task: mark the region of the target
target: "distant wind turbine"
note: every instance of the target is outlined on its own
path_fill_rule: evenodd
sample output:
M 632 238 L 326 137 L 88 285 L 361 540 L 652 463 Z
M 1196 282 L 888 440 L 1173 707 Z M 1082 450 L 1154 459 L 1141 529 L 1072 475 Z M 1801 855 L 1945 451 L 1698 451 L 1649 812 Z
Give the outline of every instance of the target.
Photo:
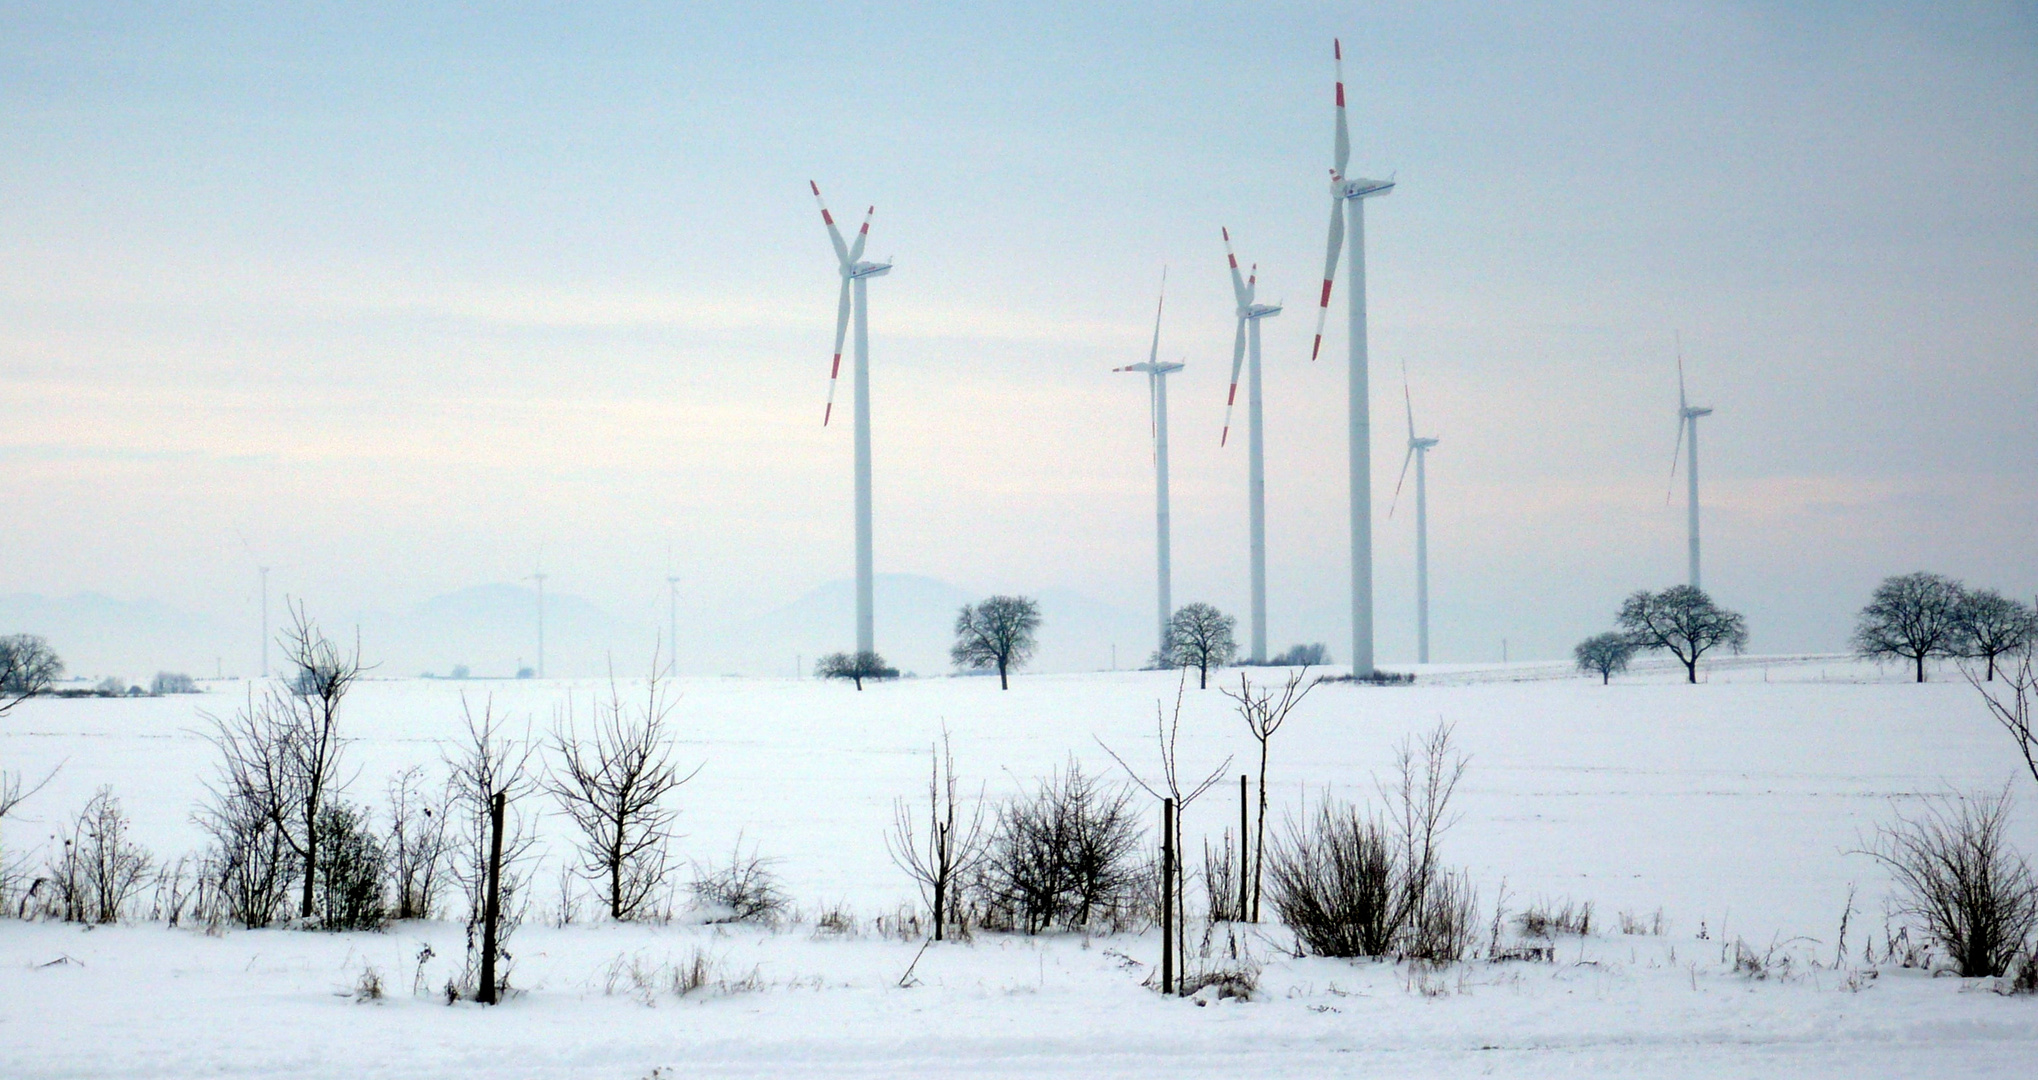
M 668 678 L 676 674 L 677 606 L 677 586 L 680 579 L 675 575 L 668 575 L 666 579 L 669 590 L 669 627 L 668 658 L 666 674 Z
M 536 674 L 539 679 L 545 678 L 545 607 L 544 584 L 548 575 L 541 570 L 537 570 L 527 579 L 536 582 L 537 600 L 537 643 Z
M 876 263 L 861 260 L 875 206 L 868 210 L 853 245 L 846 244 L 814 181 L 809 181 L 838 259 L 842 283 L 838 305 L 838 320 L 824 425 L 829 423 L 845 338 L 853 312 L 855 326 L 853 376 L 854 390 L 854 452 L 857 618 L 857 651 L 874 651 L 874 602 L 867 302 L 866 281 L 889 273 L 892 262 Z
M 1688 494 L 1687 520 L 1688 524 L 1688 563 L 1689 583 L 1693 589 L 1701 588 L 1699 506 L 1699 460 L 1698 419 L 1714 412 L 1713 408 L 1692 406 L 1687 399 L 1680 341 L 1677 353 L 1679 387 L 1678 442 L 1674 449 L 1670 475 L 1672 482 L 1671 490 L 1666 492 L 1666 505 L 1673 489 L 1678 459 L 1686 443 L 1686 432 L 1688 428 L 1689 462 L 1686 470 Z
M 1408 432 L 1408 449 L 1390 508 L 1391 520 L 1411 459 L 1414 463 L 1416 472 L 1417 562 L 1417 588 L 1419 663 L 1430 663 L 1429 606 L 1426 498 L 1426 453 L 1440 443 L 1437 437 L 1417 437 L 1413 423 L 1412 404 L 1404 364 L 1404 402 L 1407 414 Z
M 1351 280 L 1349 284 L 1349 379 L 1348 383 L 1353 675 L 1364 678 L 1374 674 L 1370 439 L 1363 200 L 1391 192 L 1395 181 L 1346 177 L 1350 149 L 1341 66 L 1341 43 L 1334 41 L 1336 77 L 1334 155 L 1331 176 L 1332 211 L 1319 314 L 1312 359 L 1320 352 L 1324 325 L 1341 248 L 1350 243 Z
M 1116 372 L 1141 372 L 1149 376 L 1150 416 L 1156 477 L 1156 508 L 1158 628 L 1157 656 L 1164 661 L 1171 640 L 1171 557 L 1166 375 L 1183 369 L 1184 364 L 1177 362 L 1159 362 L 1157 358 L 1161 316 L 1164 305 L 1166 273 L 1164 268 L 1148 362 L 1112 369 Z
M 1251 579 L 1250 656 L 1253 663 L 1265 663 L 1267 646 L 1266 623 L 1266 582 L 1263 438 L 1261 381 L 1261 320 L 1281 313 L 1281 305 L 1256 304 L 1256 264 L 1249 276 L 1242 276 L 1226 227 L 1222 231 L 1235 296 L 1237 328 L 1225 423 L 1220 445 L 1227 443 L 1232 409 L 1235 403 L 1242 361 L 1247 361 L 1248 409 L 1248 483 L 1250 575 Z

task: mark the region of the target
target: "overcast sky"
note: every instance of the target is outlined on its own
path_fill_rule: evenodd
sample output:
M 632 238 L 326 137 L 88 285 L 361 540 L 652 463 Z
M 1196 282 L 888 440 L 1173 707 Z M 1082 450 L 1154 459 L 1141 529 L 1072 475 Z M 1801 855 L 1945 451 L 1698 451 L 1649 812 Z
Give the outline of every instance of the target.
M 1069 589 L 1140 612 L 1152 605 L 1152 484 L 1144 381 L 1109 368 L 1144 359 L 1157 278 L 1170 271 L 1162 354 L 1189 364 L 1173 383 L 1175 595 L 1244 612 L 1247 582 L 1244 446 L 1218 447 L 1232 331 L 1220 225 L 1288 312 L 1265 327 L 1271 637 L 1347 646 L 1343 326 L 1308 360 L 1328 203 L 1333 35 L 1345 40 L 1356 171 L 1400 182 L 1368 207 L 1376 489 L 1384 511 L 1402 456 L 1401 365 L 1429 435 L 1435 658 L 1555 655 L 1607 622 L 1624 593 L 1684 577 L 1683 485 L 1669 501 L 1679 333 L 1694 400 L 1718 408 L 1703 429 L 1707 587 L 1749 617 L 1756 650 L 1837 649 L 1875 580 L 1930 568 L 2031 597 L 2038 576 L 2038 3 L 1999 4 L 1434 4 L 1067 6 L 546 6 L 8 5 L 0 18 L 0 500 L 0 591 L 152 598 L 228 622 L 251 619 L 255 561 L 321 611 L 401 610 L 439 593 L 548 569 L 553 587 L 654 625 L 670 566 L 697 632 L 763 612 L 852 571 L 850 427 L 820 427 L 838 277 L 805 183 L 816 178 L 842 217 L 877 204 L 869 254 L 898 262 L 872 289 L 877 566 L 987 591 Z M 1413 515 L 1378 520 L 1381 662 L 1413 659 Z

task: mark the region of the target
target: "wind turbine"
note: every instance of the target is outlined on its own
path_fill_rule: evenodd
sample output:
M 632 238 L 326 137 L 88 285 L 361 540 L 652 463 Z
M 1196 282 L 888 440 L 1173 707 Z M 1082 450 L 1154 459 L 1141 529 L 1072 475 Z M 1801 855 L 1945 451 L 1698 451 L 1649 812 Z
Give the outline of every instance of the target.
M 1157 358 L 1161 316 L 1164 305 L 1166 273 L 1163 269 L 1161 296 L 1157 303 L 1155 324 L 1148 362 L 1112 369 L 1116 372 L 1138 372 L 1148 374 L 1154 463 L 1156 470 L 1156 508 L 1158 628 L 1157 658 L 1164 663 L 1171 639 L 1171 557 L 1166 375 L 1183 369 L 1184 364 L 1177 362 L 1159 362 Z
M 548 575 L 540 570 L 536 570 L 527 580 L 535 581 L 537 594 L 537 645 L 536 674 L 539 679 L 545 679 L 545 614 L 544 583 Z
M 1334 40 L 1336 74 L 1334 158 L 1331 173 L 1332 208 L 1325 268 L 1312 360 L 1319 354 L 1333 281 L 1343 245 L 1350 244 L 1351 281 L 1348 285 L 1349 311 L 1349 484 L 1353 645 L 1352 674 L 1362 678 L 1374 675 L 1370 438 L 1363 210 L 1363 199 L 1390 193 L 1395 182 L 1345 176 L 1350 150 L 1341 62 L 1341 43 Z
M 838 319 L 824 426 L 829 422 L 846 333 L 853 313 L 855 326 L 853 375 L 854 391 L 854 457 L 857 613 L 857 651 L 874 652 L 873 579 L 867 301 L 866 281 L 890 272 L 892 262 L 876 263 L 861 260 L 875 206 L 868 210 L 853 245 L 846 244 L 814 181 L 809 181 L 838 259 L 842 283 L 838 305 Z
M 669 590 L 669 628 L 667 678 L 676 675 L 677 605 L 677 586 L 680 579 L 675 575 L 668 575 L 666 579 Z
M 268 578 L 271 566 L 257 566 L 260 578 L 261 628 L 262 647 L 261 652 L 261 677 L 265 679 L 269 676 L 268 664 L 270 647 L 269 630 Z
M 1404 400 L 1408 424 L 1408 449 L 1390 508 L 1391 520 L 1411 459 L 1414 463 L 1416 473 L 1417 557 L 1417 588 L 1419 663 L 1426 664 L 1430 661 L 1426 488 L 1426 453 L 1440 443 L 1437 437 L 1417 437 L 1413 423 L 1412 406 L 1404 364 Z
M 1266 662 L 1266 593 L 1263 437 L 1261 383 L 1261 319 L 1278 315 L 1283 307 L 1256 303 L 1256 264 L 1250 275 L 1242 278 L 1226 227 L 1222 230 L 1236 302 L 1237 328 L 1225 424 L 1220 446 L 1227 442 L 1231 411 L 1236 399 L 1241 363 L 1248 359 L 1248 476 L 1251 601 L 1250 657 L 1255 664 Z
M 1680 341 L 1677 360 L 1679 381 L 1678 442 L 1674 449 L 1671 470 L 1672 492 L 1678 457 L 1686 442 L 1685 435 L 1688 427 L 1689 460 L 1687 469 L 1688 495 L 1687 519 L 1688 525 L 1688 561 L 1689 581 L 1692 588 L 1701 589 L 1700 565 L 1698 419 L 1713 412 L 1713 408 L 1693 406 L 1689 403 L 1686 393 Z M 1670 498 L 1670 492 L 1666 492 L 1666 504 Z

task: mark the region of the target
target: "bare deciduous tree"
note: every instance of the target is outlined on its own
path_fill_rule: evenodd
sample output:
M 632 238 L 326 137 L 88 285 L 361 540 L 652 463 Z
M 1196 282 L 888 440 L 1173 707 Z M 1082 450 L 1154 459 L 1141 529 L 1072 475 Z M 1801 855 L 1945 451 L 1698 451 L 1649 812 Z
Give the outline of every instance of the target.
M 1251 857 L 1251 904 L 1247 916 L 1250 921 L 1258 922 L 1262 887 L 1267 816 L 1269 805 L 1267 772 L 1270 740 L 1283 724 L 1288 715 L 1317 684 L 1307 678 L 1307 667 L 1288 675 L 1278 696 L 1270 687 L 1254 687 L 1241 672 L 1239 691 L 1221 690 L 1233 701 L 1259 747 L 1258 803 Z
M 1993 693 L 1974 679 L 1971 673 L 1966 673 L 1970 682 L 1982 695 L 1989 712 L 2006 730 L 2017 744 L 2034 781 L 2038 781 L 2038 730 L 2034 730 L 2033 702 L 2038 699 L 2038 671 L 2034 671 L 2033 658 L 2027 653 L 2016 671 L 2005 675 L 2006 688 L 2001 694 Z
M 451 748 L 446 761 L 449 771 L 449 811 L 458 815 L 451 869 L 467 898 L 467 966 L 462 979 L 466 993 L 482 995 L 481 971 L 493 967 L 496 985 L 488 988 L 486 1000 L 499 1000 L 509 978 L 511 956 L 507 945 L 528 908 L 526 861 L 537 838 L 522 809 L 522 800 L 535 786 L 529 767 L 533 746 L 527 726 L 520 739 L 506 732 L 506 719 L 495 714 L 489 700 L 478 717 L 462 695 L 465 736 Z M 491 814 L 498 797 L 505 805 L 493 957 L 484 957 L 491 844 Z
M 433 797 L 424 780 L 424 768 L 414 765 L 392 779 L 387 790 L 391 822 L 386 845 L 394 903 L 392 918 L 399 921 L 431 919 L 443 886 L 449 842 L 445 801 Z
M 913 812 L 903 799 L 895 801 L 895 825 L 886 838 L 888 852 L 895 864 L 919 885 L 932 913 L 933 940 L 944 940 L 945 925 L 953 921 L 959 908 L 958 888 L 983 858 L 985 808 L 981 787 L 967 821 L 962 821 L 958 785 L 948 731 L 944 726 L 940 743 L 931 749 L 926 835 L 923 839 L 916 830 Z
M 1120 756 L 1099 738 L 1099 745 L 1139 787 L 1156 800 L 1173 800 L 1174 816 L 1172 833 L 1176 840 L 1173 880 L 1162 883 L 1163 895 L 1172 895 L 1179 910 L 1186 912 L 1186 862 L 1181 853 L 1182 819 L 1189 805 L 1217 784 L 1234 759 L 1229 755 L 1203 778 L 1187 790 L 1183 789 L 1178 760 L 1178 742 L 1181 710 L 1186 686 L 1186 667 L 1178 684 L 1177 698 L 1171 718 L 1162 712 L 1161 703 L 1156 701 L 1156 733 L 1162 777 L 1159 785 L 1149 783 Z M 1176 956 L 1187 955 L 1187 931 L 1184 920 L 1176 920 Z
M 1940 575 L 1922 572 L 1886 578 L 1877 588 L 1868 605 L 1859 614 L 1852 642 L 1858 654 L 1871 659 L 1908 659 L 1914 663 L 1916 682 L 1926 682 L 1925 661 L 1930 658 L 1955 655 L 1961 638 L 1959 616 L 1964 590 L 1959 583 Z
M 954 629 L 956 640 L 951 650 L 951 659 L 959 666 L 980 670 L 996 669 L 1002 688 L 1009 689 L 1008 670 L 1023 665 L 1030 660 L 1037 645 L 1035 634 L 1042 622 L 1037 602 L 1031 598 L 1016 596 L 992 596 L 978 604 L 964 606 L 958 615 Z
M 1635 651 L 1635 645 L 1628 635 L 1616 632 L 1607 632 L 1589 638 L 1574 647 L 1574 656 L 1577 668 L 1582 672 L 1602 674 L 1603 685 L 1610 683 L 1611 674 L 1625 672 Z
M 146 881 L 154 861 L 148 850 L 128 839 L 129 822 L 110 786 L 101 786 L 73 822 L 52 853 L 51 876 L 58 889 L 65 921 L 108 924 L 119 920 Z
M 552 732 L 555 760 L 546 785 L 577 829 L 582 873 L 598 886 L 611 919 L 625 922 L 639 917 L 669 875 L 668 847 L 678 811 L 665 803 L 668 796 L 700 770 L 679 774 L 669 722 L 672 706 L 655 674 L 648 680 L 643 705 L 627 709 L 612 675 L 608 701 L 596 701 L 589 739 L 583 741 L 568 701 Z
M 2038 612 L 2016 600 L 1989 589 L 1964 590 L 1956 610 L 1956 619 L 1959 635 L 1958 651 L 1963 657 L 1984 660 L 1986 665 L 1985 681 L 1993 681 L 2000 657 L 2028 647 L 2038 635 Z
M 1640 589 L 1624 602 L 1617 617 L 1619 625 L 1638 649 L 1670 651 L 1686 667 L 1688 682 L 1695 684 L 1697 663 L 1705 653 L 1720 646 L 1738 654 L 1746 648 L 1748 634 L 1743 616 L 1716 605 L 1704 591 L 1689 585 L 1679 585 L 1654 593 Z
M 60 769 L 61 765 L 53 768 L 40 780 L 29 786 L 22 773 L 15 771 L 0 771 L 0 821 L 4 821 L 19 804 L 36 794 L 51 781 Z
M 1162 660 L 1170 666 L 1195 667 L 1199 670 L 1199 689 L 1207 689 L 1208 670 L 1228 665 L 1236 657 L 1237 647 L 1234 639 L 1235 619 L 1209 604 L 1198 602 L 1186 605 L 1174 613 L 1169 622 L 1169 655 Z
M 0 636 L 0 714 L 6 713 L 26 698 L 48 691 L 55 679 L 63 673 L 64 665 L 42 637 L 30 634 Z
M 854 682 L 856 689 L 860 691 L 865 680 L 896 679 L 899 675 L 898 670 L 887 665 L 882 656 L 875 651 L 865 650 L 852 653 L 841 652 L 824 655 L 816 661 L 815 674 L 823 679 L 846 679 Z

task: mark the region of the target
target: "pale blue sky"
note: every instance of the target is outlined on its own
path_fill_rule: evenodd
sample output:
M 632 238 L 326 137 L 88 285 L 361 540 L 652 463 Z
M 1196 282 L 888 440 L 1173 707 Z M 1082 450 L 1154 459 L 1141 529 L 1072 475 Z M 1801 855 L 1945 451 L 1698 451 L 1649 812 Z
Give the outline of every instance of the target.
M 1261 5 L 1116 12 L 1107 5 L 1025 5 L 1005 13 L 833 6 L 468 8 L 9 6 L 0 27 L 0 388 L 9 421 L 0 437 L 0 591 L 152 597 L 229 622 L 252 612 L 247 539 L 286 590 L 330 611 L 399 609 L 441 592 L 525 574 L 541 551 L 556 586 L 652 625 L 673 548 L 699 628 L 777 606 L 850 570 L 848 428 L 820 428 L 836 271 L 804 184 L 816 178 L 843 216 L 878 203 L 870 251 L 899 265 L 873 288 L 878 566 L 982 589 L 1071 589 L 1138 612 L 1150 605 L 1151 497 L 1142 383 L 1107 369 L 1143 357 L 1155 279 L 1171 267 L 1163 352 L 1191 366 L 1174 384 L 1177 597 L 1245 606 L 1244 459 L 1217 444 L 1231 331 L 1219 225 L 1290 311 L 1267 327 L 1272 637 L 1345 642 L 1342 326 L 1314 366 L 1306 359 L 1327 205 L 1332 35 L 1345 38 L 1357 167 L 1401 183 L 1369 208 L 1377 488 L 1384 503 L 1401 457 L 1399 365 L 1408 364 L 1420 423 L 1444 440 L 1431 460 L 1437 658 L 1555 654 L 1605 621 L 1624 592 L 1682 578 L 1682 501 L 1666 507 L 1679 330 L 1696 398 L 1719 409 L 1706 428 L 1707 585 L 1751 616 L 1757 649 L 1834 648 L 1879 576 L 1926 567 L 2031 594 L 2038 421 L 2038 4 L 1987 5 Z M 1379 531 L 1382 662 L 1413 658 L 1411 521 L 1401 513 Z

